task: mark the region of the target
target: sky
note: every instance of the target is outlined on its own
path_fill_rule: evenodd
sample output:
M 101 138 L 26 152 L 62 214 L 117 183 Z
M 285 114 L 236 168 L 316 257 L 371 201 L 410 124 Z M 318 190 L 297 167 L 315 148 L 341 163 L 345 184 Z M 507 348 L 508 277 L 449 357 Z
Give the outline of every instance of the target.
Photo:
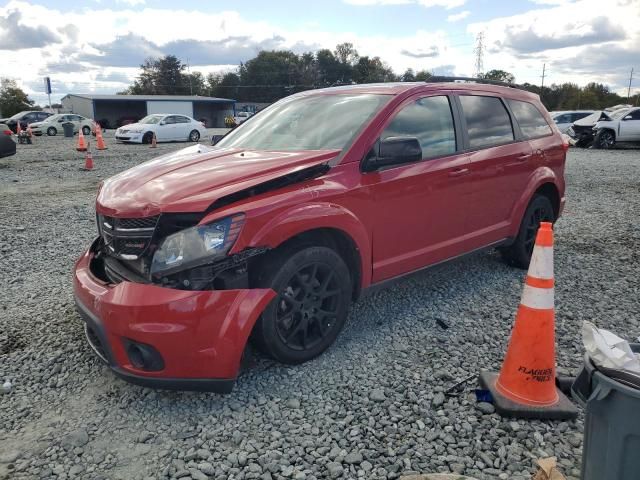
M 636 68 L 631 92 L 640 90 L 640 0 L 321 0 L 317 1 L 275 0 L 237 0 L 233 2 L 213 0 L 87 0 L 81 2 L 62 0 L 0 1 L 0 77 L 12 77 L 37 103 L 46 104 L 42 78 L 50 75 L 53 89 L 52 101 L 56 102 L 67 93 L 115 93 L 127 87 L 138 74 L 140 65 L 147 58 L 173 54 L 190 65 L 191 70 L 205 73 L 230 71 L 262 50 L 289 49 L 299 53 L 334 47 L 337 43 L 352 42 L 361 55 L 378 56 L 400 74 L 410 67 L 416 71 L 425 69 L 435 74 L 470 76 L 475 73 L 477 35 L 483 33 L 483 70 L 502 69 L 514 74 L 518 83 L 540 84 L 542 71 L 545 64 L 545 84 L 571 82 L 581 85 L 594 81 L 607 84 L 615 91 L 626 94 L 631 68 Z

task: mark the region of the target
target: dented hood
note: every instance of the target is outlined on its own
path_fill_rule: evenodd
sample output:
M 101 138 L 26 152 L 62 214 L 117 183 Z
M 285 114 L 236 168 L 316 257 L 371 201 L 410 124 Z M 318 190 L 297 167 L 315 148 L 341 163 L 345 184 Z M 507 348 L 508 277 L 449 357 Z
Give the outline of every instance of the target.
M 199 145 L 195 145 L 151 160 L 105 180 L 98 194 L 96 208 L 98 212 L 106 215 L 136 217 L 150 216 L 165 212 L 200 212 L 205 210 L 216 200 L 222 197 L 301 170 L 327 162 L 339 154 L 339 150 L 290 151 L 283 152 L 234 149 L 221 149 Z

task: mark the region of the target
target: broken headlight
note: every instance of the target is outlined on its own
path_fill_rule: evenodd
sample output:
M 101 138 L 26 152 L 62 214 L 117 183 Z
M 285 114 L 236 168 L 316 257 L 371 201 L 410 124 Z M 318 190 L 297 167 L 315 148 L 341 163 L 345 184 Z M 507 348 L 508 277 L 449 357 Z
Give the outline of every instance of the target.
M 209 263 L 218 258 L 226 255 L 236 241 L 244 221 L 244 214 L 237 214 L 209 224 L 192 227 L 167 236 L 162 242 L 153 257 L 151 267 L 151 275 L 157 276 L 171 273 Z

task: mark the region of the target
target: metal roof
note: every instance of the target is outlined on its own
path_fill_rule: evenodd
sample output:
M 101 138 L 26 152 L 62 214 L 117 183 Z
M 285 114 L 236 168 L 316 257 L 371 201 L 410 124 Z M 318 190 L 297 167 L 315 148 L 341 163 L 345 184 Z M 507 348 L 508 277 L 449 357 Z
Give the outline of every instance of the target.
M 183 101 L 221 103 L 232 103 L 236 100 L 229 99 L 203 96 L 173 95 L 114 95 L 92 94 L 72 94 L 70 93 L 61 98 L 76 97 L 92 100 L 106 100 L 125 101 L 129 100 L 138 101 Z

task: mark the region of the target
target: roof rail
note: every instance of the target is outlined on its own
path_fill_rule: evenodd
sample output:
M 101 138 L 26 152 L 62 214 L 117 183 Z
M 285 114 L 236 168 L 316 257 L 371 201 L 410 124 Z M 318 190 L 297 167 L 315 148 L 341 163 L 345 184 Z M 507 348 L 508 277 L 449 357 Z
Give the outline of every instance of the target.
M 479 78 L 470 77 L 452 76 L 433 76 L 426 80 L 426 83 L 430 83 L 453 82 L 458 81 L 473 82 L 483 84 L 488 84 L 501 86 L 520 89 L 524 89 L 525 88 L 517 84 L 509 83 L 495 80 Z

